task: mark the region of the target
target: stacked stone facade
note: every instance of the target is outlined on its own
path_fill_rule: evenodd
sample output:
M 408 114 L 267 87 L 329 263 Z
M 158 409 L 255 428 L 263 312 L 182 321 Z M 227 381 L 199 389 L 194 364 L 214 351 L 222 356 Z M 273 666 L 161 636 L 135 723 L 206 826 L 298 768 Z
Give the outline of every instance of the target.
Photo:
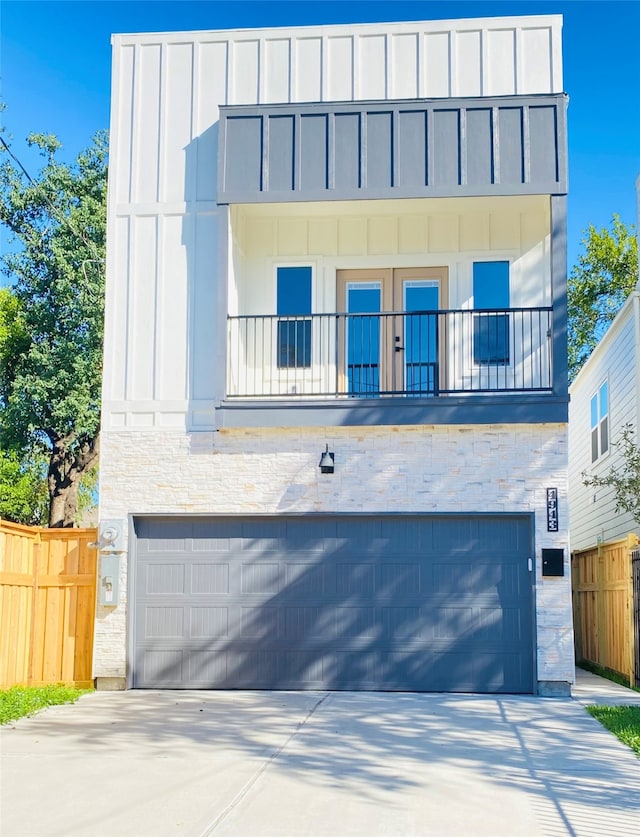
M 237 430 L 187 434 L 175 431 L 113 431 L 104 433 L 100 491 L 101 519 L 126 519 L 130 516 L 158 514 L 185 515 L 270 515 L 328 513 L 533 513 L 538 682 L 568 684 L 574 678 L 568 537 L 566 424 L 509 424 L 480 426 L 391 426 Z M 124 678 L 126 674 L 127 553 L 121 558 L 121 596 L 118 608 L 97 608 L 94 673 L 97 678 Z M 541 549 L 545 547 L 565 548 L 565 576 L 542 578 Z M 546 487 L 558 488 L 559 532 L 547 532 Z M 321 474 L 317 465 L 326 443 L 335 454 L 335 474 Z

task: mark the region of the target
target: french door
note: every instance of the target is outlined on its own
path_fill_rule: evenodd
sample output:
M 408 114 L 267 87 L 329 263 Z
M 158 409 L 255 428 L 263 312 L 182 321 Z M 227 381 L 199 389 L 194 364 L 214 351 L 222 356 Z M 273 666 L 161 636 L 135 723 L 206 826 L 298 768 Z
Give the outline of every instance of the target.
M 381 394 L 434 395 L 438 393 L 444 371 L 444 332 L 437 313 L 448 305 L 448 273 L 445 267 L 416 268 L 340 270 L 337 275 L 338 307 L 346 315 L 339 337 L 339 350 L 341 373 L 341 392 L 354 396 L 373 397 Z

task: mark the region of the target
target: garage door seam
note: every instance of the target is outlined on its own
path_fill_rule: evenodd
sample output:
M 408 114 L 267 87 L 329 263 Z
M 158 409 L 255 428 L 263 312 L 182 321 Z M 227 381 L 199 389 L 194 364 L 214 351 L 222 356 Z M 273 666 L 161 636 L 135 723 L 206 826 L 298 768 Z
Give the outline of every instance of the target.
M 322 704 L 329 696 L 330 692 L 325 692 L 316 702 L 294 729 L 279 748 L 273 752 L 270 756 L 248 781 L 232 801 L 214 820 L 201 834 L 200 837 L 209 837 L 213 832 L 239 804 L 247 794 L 269 767 L 281 754 Z

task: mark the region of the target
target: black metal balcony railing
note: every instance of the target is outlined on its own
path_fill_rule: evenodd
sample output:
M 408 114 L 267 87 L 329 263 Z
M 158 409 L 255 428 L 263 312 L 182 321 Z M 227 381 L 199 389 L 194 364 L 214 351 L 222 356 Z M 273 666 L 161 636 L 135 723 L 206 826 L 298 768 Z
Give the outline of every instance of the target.
M 229 398 L 356 397 L 404 396 L 427 397 L 472 393 L 541 392 L 552 390 L 552 311 L 551 307 L 478 310 L 452 310 L 351 314 L 342 313 L 295 316 L 262 315 L 229 317 L 227 394 Z

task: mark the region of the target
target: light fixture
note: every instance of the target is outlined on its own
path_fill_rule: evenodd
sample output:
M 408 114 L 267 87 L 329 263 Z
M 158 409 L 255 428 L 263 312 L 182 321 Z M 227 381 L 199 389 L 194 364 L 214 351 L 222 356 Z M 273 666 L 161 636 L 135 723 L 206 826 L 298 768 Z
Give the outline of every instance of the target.
M 328 443 L 325 450 L 322 454 L 319 464 L 320 471 L 327 474 L 334 473 L 335 467 L 334 465 L 335 455 L 334 453 L 329 451 Z

